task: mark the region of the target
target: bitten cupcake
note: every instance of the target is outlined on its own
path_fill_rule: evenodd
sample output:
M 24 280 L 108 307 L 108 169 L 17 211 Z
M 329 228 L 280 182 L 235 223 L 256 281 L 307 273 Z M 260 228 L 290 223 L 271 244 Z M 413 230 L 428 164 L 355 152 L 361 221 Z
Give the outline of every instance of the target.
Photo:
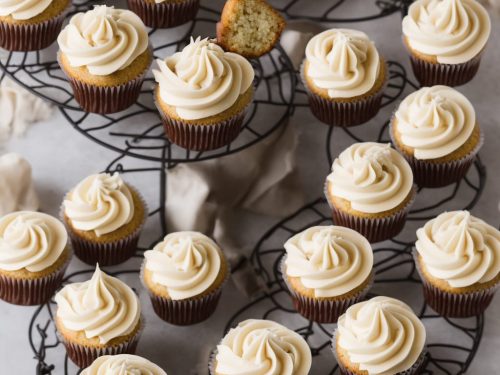
M 103 173 L 88 176 L 67 194 L 64 200 L 61 215 L 68 230 L 75 255 L 87 264 L 93 265 L 97 263 L 108 266 L 124 262 L 134 254 L 141 231 L 147 216 L 147 207 L 139 193 L 130 185 L 124 182 L 118 173 L 111 174 Z
M 229 275 L 229 266 L 222 251 L 215 242 L 199 232 L 174 232 L 167 236 L 151 250 L 144 252 L 145 259 L 141 270 L 143 282 L 150 295 L 154 311 L 162 319 L 170 323 L 178 325 L 188 325 L 197 323 L 207 319 L 215 310 L 221 295 L 223 286 Z
M 347 375 L 415 375 L 421 372 L 425 364 L 425 346 L 426 334 L 425 327 L 409 306 L 402 302 L 393 298 L 379 296 L 352 306 L 338 319 L 338 326 L 333 338 L 332 347 L 342 374 Z
M 64 287 L 56 296 L 57 310 L 55 320 L 59 337 L 65 346 L 68 356 L 80 369 L 90 366 L 94 360 L 103 355 L 134 354 L 142 328 L 141 309 L 138 298 L 132 289 L 123 282 L 102 272 L 97 265 L 91 280 L 70 284 Z
M 500 283 L 500 231 L 481 220 L 473 216 L 467 211 L 455 211 L 444 213 L 429 221 L 421 228 L 417 230 L 415 261 L 422 280 L 425 299 L 428 305 L 441 315 L 447 317 L 468 317 L 482 314 L 490 303 Z
M 416 193 L 413 183 L 413 174 L 410 166 L 403 156 L 386 144 L 370 142 L 354 144 L 342 152 L 335 160 L 332 167 L 332 172 L 327 178 L 325 188 L 326 197 L 332 210 L 333 220 L 335 224 L 351 228 L 366 237 L 370 243 L 382 241 L 396 236 L 402 229 Z
M 414 74 L 422 86 L 442 85 L 455 86 L 464 84 L 471 80 L 476 74 L 480 64 L 480 60 L 491 31 L 490 19 L 487 12 L 481 4 L 474 0 L 417 0 L 411 5 L 402 25 L 404 42 L 409 52 Z
M 128 375 L 126 374 L 135 375 L 167 375 L 166 372 L 157 365 L 139 356 L 128 354 L 120 354 L 116 355 L 106 355 L 98 358 L 88 367 L 81 372 L 81 375 Z
M 249 374 L 262 375 L 269 374 L 292 375 L 308 375 L 313 361 L 310 349 L 304 338 L 297 333 L 273 321 L 265 320 L 250 319 L 239 323 L 237 327 L 231 329 L 222 340 L 213 354 L 210 364 L 210 375 L 240 375 Z M 260 351 L 259 348 L 266 348 Z
M 336 323 L 339 316 L 345 312 L 348 307 L 361 300 L 365 296 L 373 282 L 373 253 L 370 244 L 363 236 L 351 229 L 337 226 L 314 226 L 290 238 L 285 244 L 286 253 L 282 266 L 282 275 L 291 293 L 294 305 L 298 312 L 306 318 L 321 323 Z
M 302 80 L 307 91 L 311 111 L 319 120 L 329 125 L 348 127 L 365 123 L 375 116 L 379 111 L 387 74 L 385 61 L 379 54 L 374 44 L 365 33 L 359 31 L 347 29 L 329 29 L 315 36 L 308 43 L 306 49 L 306 56 L 301 69 Z
M 152 61 L 152 53 L 148 46 L 148 36 L 145 26 L 139 17 L 129 10 L 116 9 L 103 5 L 99 5 L 84 13 L 78 13 L 73 16 L 68 25 L 59 33 L 58 42 L 60 49 L 58 57 L 59 63 L 70 83 L 76 100 L 85 111 L 104 114 L 122 111 L 132 105 L 138 98 L 145 75 Z
M 460 181 L 465 175 L 473 162 L 482 145 L 482 135 L 478 124 L 476 120 L 474 108 L 467 98 L 457 91 L 446 86 L 435 86 L 423 88 L 407 96 L 400 104 L 391 122 L 391 137 L 395 146 L 403 155 L 411 165 L 416 183 L 422 187 L 442 187 Z
M 199 5 L 199 0 L 128 0 L 128 7 L 140 17 L 146 26 L 153 28 L 171 28 L 185 23 L 194 19 L 198 11 Z
M 155 92 L 156 105 L 163 120 L 166 135 L 170 141 L 187 149 L 204 151 L 218 148 L 228 144 L 240 133 L 246 111 L 253 98 L 253 85 L 254 71 L 250 63 L 243 57 L 234 53 L 226 52 L 219 46 L 208 39 L 194 38 L 183 50 L 163 60 L 157 59 L 159 70 L 153 70 L 157 86 Z
M 46 48 L 52 44 L 56 39 L 61 29 L 67 9 L 70 4 L 70 0 L 8 0 L 0 2 L 0 47 L 12 51 L 34 51 Z
M 3 216 L 0 220 L 0 299 L 10 303 L 21 305 L 36 305 L 45 303 L 50 299 L 62 282 L 65 270 L 72 255 L 68 245 L 68 236 L 63 224 L 53 217 L 49 215 L 37 212 L 20 211 Z

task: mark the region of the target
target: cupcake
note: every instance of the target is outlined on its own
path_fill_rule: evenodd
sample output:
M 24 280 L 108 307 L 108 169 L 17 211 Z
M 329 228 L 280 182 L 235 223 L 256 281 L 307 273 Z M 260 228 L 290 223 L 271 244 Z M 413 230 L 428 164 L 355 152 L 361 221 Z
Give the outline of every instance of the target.
M 325 195 L 332 210 L 333 220 L 335 224 L 351 228 L 357 231 L 372 243 L 389 239 L 399 234 L 405 223 L 408 212 L 414 200 L 416 193 L 413 183 L 413 175 L 410 166 L 403 156 L 386 144 L 370 142 L 354 144 L 342 152 L 335 160 L 332 167 L 332 172 L 327 178 L 325 188 Z
M 61 216 L 67 227 L 73 249 L 77 257 L 86 263 L 92 265 L 99 263 L 104 266 L 115 265 L 123 262 L 130 258 L 135 252 L 141 231 L 147 216 L 147 207 L 139 193 L 131 186 L 123 181 L 118 173 L 111 174 L 103 173 L 89 176 L 82 181 L 66 195 L 63 204 Z
M 475 117 L 474 108 L 467 98 L 457 91 L 446 86 L 434 86 L 420 89 L 406 97 L 401 103 L 391 122 L 391 137 L 396 148 L 407 160 L 412 168 L 416 184 L 421 187 L 442 187 L 460 181 L 465 175 L 472 164 L 483 143 L 480 129 Z
M 124 375 L 128 374 L 132 375 L 167 375 L 166 372 L 157 365 L 139 356 L 128 354 L 120 354 L 116 355 L 106 355 L 98 358 L 88 367 L 81 372 L 81 375 Z
M 19 211 L 0 217 L 0 299 L 10 303 L 21 305 L 37 305 L 46 303 L 60 286 L 66 269 L 71 257 L 71 252 L 68 246 L 68 236 L 63 224 L 53 217 L 39 212 Z
M 123 282 L 102 272 L 97 264 L 93 277 L 88 281 L 69 284 L 56 294 L 57 310 L 55 320 L 58 336 L 65 346 L 68 356 L 80 369 L 90 366 L 94 360 L 103 355 L 134 354 L 142 328 L 141 309 L 138 298 L 132 289 Z
M 416 375 L 422 372 L 426 363 L 425 346 L 426 334 L 425 327 L 409 306 L 402 302 L 393 298 L 379 296 L 352 306 L 339 319 L 332 343 L 332 348 L 342 375 L 373 375 L 377 374 L 408 375 Z
M 373 282 L 373 253 L 370 244 L 363 236 L 351 229 L 338 226 L 315 226 L 293 236 L 285 244 L 286 253 L 282 266 L 282 275 L 292 296 L 294 305 L 298 312 L 306 318 L 321 323 L 336 323 L 339 316 L 345 312 L 347 308 L 363 299 Z
M 157 107 L 163 120 L 166 136 L 171 142 L 190 150 L 208 151 L 227 145 L 235 139 L 241 130 L 246 111 L 253 98 L 253 85 L 254 71 L 250 63 L 240 55 L 224 51 L 221 47 L 207 39 L 196 38 L 181 51 L 163 60 L 157 59 L 159 70 L 153 70 L 155 79 L 158 84 L 155 91 L 155 98 Z
M 70 4 L 70 0 L 45 0 L 41 1 L 25 0 L 19 0 L 15 1 L 4 1 L 0 2 L 0 47 L 10 51 L 35 51 L 43 49 L 51 45 L 56 39 L 61 29 L 67 9 Z
M 152 28 L 171 28 L 188 22 L 194 19 L 198 11 L 200 0 L 128 0 L 128 7 L 141 18 L 145 25 Z
M 248 319 L 240 323 L 236 327 L 230 330 L 222 340 L 213 354 L 210 363 L 210 375 L 240 375 L 249 374 L 262 375 L 269 374 L 292 375 L 305 375 L 309 374 L 312 362 L 311 350 L 302 336 L 295 332 L 271 320 Z
M 482 54 L 490 34 L 491 28 L 490 20 L 487 12 L 481 4 L 474 0 L 417 0 L 409 8 L 408 15 L 404 17 L 402 26 L 404 43 L 409 53 L 414 74 L 422 86 L 442 85 L 455 86 L 467 83 L 474 77 L 478 70 Z
M 306 57 L 302 65 L 301 72 L 302 80 L 307 92 L 312 113 L 322 122 L 329 125 L 348 127 L 365 123 L 375 116 L 380 109 L 387 72 L 386 64 L 378 52 L 374 44 L 365 33 L 359 31 L 347 29 L 330 29 L 314 36 L 306 46 Z
M 85 111 L 104 114 L 118 112 L 130 107 L 138 98 L 145 75 L 148 70 L 152 60 L 152 53 L 148 46 L 148 35 L 145 27 L 139 16 L 128 10 L 116 9 L 101 4 L 84 13 L 78 13 L 73 16 L 68 24 L 59 35 L 58 42 L 60 49 L 58 56 L 59 64 L 67 77 L 72 87 L 75 99 Z
M 454 211 L 444 213 L 429 221 L 421 228 L 417 230 L 415 261 L 422 280 L 424 295 L 427 304 L 439 314 L 446 317 L 468 317 L 482 314 L 490 303 L 496 290 L 500 284 L 500 231 L 481 220 L 472 216 L 468 211 Z
M 213 240 L 198 232 L 176 232 L 168 235 L 151 250 L 144 252 L 145 259 L 141 271 L 143 283 L 149 293 L 155 313 L 162 319 L 172 324 L 181 325 L 188 325 L 197 323 L 207 319 L 215 311 L 222 292 L 222 288 L 229 275 L 229 265 L 221 250 Z

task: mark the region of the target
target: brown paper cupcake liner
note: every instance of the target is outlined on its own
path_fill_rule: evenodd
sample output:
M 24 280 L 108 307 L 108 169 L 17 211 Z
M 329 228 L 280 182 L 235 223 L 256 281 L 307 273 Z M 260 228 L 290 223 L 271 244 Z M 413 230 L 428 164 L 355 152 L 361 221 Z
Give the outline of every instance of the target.
M 128 0 L 128 7 L 142 19 L 146 26 L 153 28 L 171 28 L 185 23 L 194 19 L 198 11 L 199 5 L 199 0 L 186 0 L 179 2 L 169 2 L 157 3 L 144 0 Z

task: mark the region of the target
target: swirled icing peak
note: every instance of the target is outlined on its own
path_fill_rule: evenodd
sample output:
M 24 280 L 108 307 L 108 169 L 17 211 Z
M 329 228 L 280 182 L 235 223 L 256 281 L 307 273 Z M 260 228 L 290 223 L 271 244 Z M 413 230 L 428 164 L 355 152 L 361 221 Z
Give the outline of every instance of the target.
M 246 374 L 259 375 L 308 375 L 311 365 L 311 352 L 308 345 L 300 335 L 273 321 L 267 320 L 250 320 L 242 321 L 236 328 L 232 328 L 217 347 L 215 375 L 242 375 Z
M 387 297 L 379 296 L 352 306 L 338 319 L 338 329 L 336 333 L 337 347 L 345 351 L 351 362 L 359 365 L 359 369 L 371 374 L 382 375 L 393 375 L 404 371 L 412 367 L 417 361 L 422 353 L 426 337 L 425 327 L 408 305 L 398 300 Z
M 470 286 L 476 283 L 485 283 L 492 280 L 500 274 L 500 231 L 481 220 L 473 216 L 467 211 L 453 211 L 443 213 L 428 222 L 421 228 L 417 230 L 417 237 L 416 248 L 427 271 L 436 278 L 447 281 L 450 286 L 457 288 Z
M 139 301 L 133 290 L 123 282 L 102 272 L 98 265 L 91 279 L 87 281 L 69 284 L 56 294 L 55 300 L 58 306 L 57 317 L 67 329 L 78 332 L 83 331 L 88 339 L 99 337 L 99 343 L 104 344 L 117 337 L 125 336 L 132 333 L 138 327 L 141 311 Z
M 434 86 L 422 88 L 406 97 L 401 103 L 395 115 L 397 122 L 396 130 L 401 136 L 401 140 L 404 145 L 411 147 L 415 158 L 420 159 L 434 159 L 448 155 L 462 146 L 472 134 L 476 123 L 474 108 L 467 98 L 456 90 L 446 86 Z
M 13 19 L 18 20 L 27 20 L 33 18 L 41 13 L 50 6 L 53 0 L 0 0 L 0 16 L 5 17 L 10 15 Z
M 314 36 L 306 46 L 306 57 L 308 65 L 306 74 L 318 88 L 328 90 L 328 95 L 333 98 L 342 98 L 363 95 L 372 89 L 378 77 L 380 69 L 380 58 L 374 44 L 363 32 L 347 29 L 330 29 Z
M 98 358 L 88 367 L 80 375 L 167 375 L 165 371 L 155 364 L 139 356 L 128 354 L 120 354 L 118 355 L 106 355 Z
M 67 218 L 71 219 L 71 225 L 76 229 L 84 231 L 94 231 L 97 236 L 101 236 L 114 231 L 127 224 L 132 220 L 134 213 L 134 201 L 130 190 L 121 178 L 117 172 L 112 175 L 106 173 L 92 175 L 86 178 L 82 181 L 69 193 L 64 202 L 64 212 Z
M 291 277 L 298 277 L 303 285 L 309 289 L 313 289 L 316 297 L 330 297 L 339 296 L 355 289 L 368 279 L 372 271 L 373 263 L 373 254 L 369 242 L 360 234 L 348 228 L 337 226 L 316 226 L 307 229 L 289 239 L 284 245 L 287 252 L 286 264 L 286 274 Z
M 58 38 L 58 43 L 61 51 L 67 58 L 72 67 L 86 67 L 91 74 L 99 76 L 109 75 L 127 67 L 148 48 L 148 36 L 145 26 L 140 18 L 134 13 L 128 10 L 117 9 L 103 5 L 99 5 L 84 13 L 78 13 L 73 16 L 68 24 L 61 32 Z
M 31 272 L 39 272 L 52 266 L 59 258 L 67 246 L 68 236 L 63 224 L 53 217 L 44 213 L 25 211 L 20 211 L 3 216 L 0 220 L 0 269 L 10 271 L 14 271 L 25 269 Z
M 193 40 L 181 51 L 163 60 L 157 59 L 159 70 L 153 70 L 156 81 L 159 85 L 159 95 L 162 101 L 168 105 L 175 107 L 178 115 L 182 118 L 188 120 L 205 118 L 219 114 L 228 109 L 236 102 L 240 95 L 244 94 L 251 86 L 254 76 L 254 71 L 250 63 L 243 57 L 234 53 L 226 52 L 219 46 L 208 39 L 198 38 Z
M 415 50 L 427 55 L 436 56 L 437 62 L 447 64 L 457 64 L 467 62 L 479 54 L 484 47 L 489 37 L 491 29 L 490 19 L 487 12 L 481 4 L 474 0 L 417 0 L 410 6 L 408 14 L 403 20 L 403 32 L 410 47 Z
M 167 288 L 168 296 L 174 300 L 185 299 L 199 295 L 210 288 L 216 280 L 222 267 L 221 251 L 215 242 L 203 234 L 196 232 L 183 231 L 169 234 L 151 250 L 145 252 L 145 269 L 152 273 L 152 281 Z
M 413 182 L 413 175 L 410 167 L 406 160 L 395 150 L 391 148 L 389 144 L 383 144 L 371 142 L 364 142 L 354 144 L 342 152 L 335 160 L 332 167 L 332 172 L 327 178 L 329 191 L 331 195 L 350 201 L 351 207 L 355 210 L 368 213 L 377 213 L 393 209 L 405 201 L 412 190 Z

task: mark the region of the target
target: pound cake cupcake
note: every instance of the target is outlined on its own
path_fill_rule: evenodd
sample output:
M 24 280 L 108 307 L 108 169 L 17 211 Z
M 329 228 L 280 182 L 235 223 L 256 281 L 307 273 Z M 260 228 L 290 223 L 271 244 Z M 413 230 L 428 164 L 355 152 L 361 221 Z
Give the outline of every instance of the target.
M 332 167 L 332 172 L 327 178 L 325 186 L 325 194 L 332 211 L 333 220 L 335 224 L 353 229 L 361 234 L 371 243 L 382 241 L 394 237 L 403 229 L 407 215 L 416 195 L 416 190 L 413 184 L 413 174 L 410 166 L 403 156 L 387 144 L 368 142 L 354 144 L 342 152 L 335 160 Z
M 262 375 L 269 374 L 292 375 L 305 375 L 309 374 L 312 362 L 311 350 L 304 338 L 297 333 L 271 320 L 248 319 L 242 322 L 230 330 L 222 340 L 213 354 L 209 365 L 210 375 L 240 375 L 249 374 Z
M 467 98 L 456 90 L 446 86 L 435 86 L 423 88 L 407 96 L 401 103 L 392 119 L 390 130 L 393 143 L 411 165 L 417 185 L 423 187 L 442 187 L 460 181 L 466 174 L 473 162 L 483 143 L 481 131 L 476 120 L 474 108 Z
M 379 54 L 374 44 L 365 33 L 356 30 L 344 29 L 330 29 L 314 36 L 308 43 L 306 47 L 306 56 L 301 69 L 301 76 L 308 95 L 310 108 L 315 117 L 324 123 L 330 125 L 347 127 L 362 124 L 374 117 L 380 109 L 387 72 L 385 61 Z
M 230 273 L 228 263 L 223 253 L 216 243 L 208 237 L 200 233 L 184 231 L 169 234 L 151 250 L 144 252 L 145 259 L 141 271 L 143 283 L 149 293 L 155 313 L 162 319 L 172 324 L 181 325 L 188 325 L 197 323 L 207 319 L 215 311 L 222 292 L 222 288 Z
M 468 317 L 482 314 L 490 303 L 500 284 L 500 231 L 481 220 L 473 216 L 467 211 L 455 211 L 444 213 L 429 221 L 421 228 L 417 230 L 416 252 L 414 256 L 416 264 L 422 280 L 425 299 L 428 305 L 441 315 L 447 317 Z
M 136 13 L 148 27 L 155 28 L 171 28 L 181 25 L 194 19 L 198 11 L 200 0 L 127 0 L 129 9 Z
M 130 185 L 124 182 L 116 171 L 114 174 L 103 173 L 91 175 L 83 180 L 67 194 L 64 200 L 61 212 L 61 216 L 68 230 L 75 255 L 87 264 L 94 265 L 98 263 L 105 266 L 120 264 L 130 258 L 135 252 L 141 231 L 147 216 L 147 207 L 139 193 Z
M 136 14 L 128 10 L 117 9 L 103 5 L 99 5 L 84 13 L 78 13 L 73 16 L 68 24 L 57 37 L 60 50 L 58 56 L 59 64 L 67 77 L 72 87 L 75 99 L 85 111 L 103 114 L 118 112 L 130 107 L 138 98 L 145 75 L 152 61 L 152 53 L 148 45 L 148 34 L 144 24 Z
M 183 50 L 163 60 L 157 59 L 159 70 L 153 70 L 155 79 L 158 84 L 155 90 L 155 98 L 157 107 L 163 120 L 166 135 L 170 141 L 186 149 L 204 151 L 215 149 L 228 144 L 240 133 L 246 111 L 253 98 L 253 85 L 254 71 L 250 63 L 243 57 L 234 53 L 226 52 L 219 46 L 208 39 L 194 38 Z
M 44 213 L 25 211 L 19 211 L 0 217 L 0 300 L 19 305 L 37 305 L 46 303 L 60 286 L 66 269 L 71 257 L 71 253 L 68 243 L 68 236 L 63 224 L 53 217 Z
M 481 4 L 475 0 L 416 0 L 409 8 L 408 15 L 404 17 L 402 26 L 404 43 L 409 52 L 414 74 L 422 86 L 442 85 L 457 86 L 469 82 L 476 74 L 479 68 L 481 57 L 491 32 L 491 23 L 487 12 Z
M 89 367 L 99 356 L 122 354 L 134 354 L 142 328 L 141 309 L 138 298 L 132 289 L 123 282 L 102 272 L 97 264 L 93 277 L 88 281 L 69 284 L 56 294 L 55 299 L 57 306 L 55 321 L 58 334 L 66 349 L 69 358 L 80 368 Z
M 290 238 L 285 244 L 286 254 L 282 263 L 281 271 L 284 280 L 291 293 L 294 305 L 298 312 L 306 318 L 321 323 L 336 323 L 339 316 L 345 312 L 348 307 L 363 299 L 373 282 L 373 253 L 370 244 L 362 235 L 351 229 L 338 226 L 314 226 Z
M 81 375 L 141 375 L 167 375 L 165 371 L 155 364 L 146 359 L 139 356 L 128 354 L 119 354 L 117 355 L 106 355 L 98 358 L 88 367 L 81 372 Z
M 61 29 L 66 13 L 66 11 L 70 4 L 69 0 L 17 0 L 12 1 L 4 1 L 0 2 L 0 47 L 10 51 L 35 51 L 43 49 L 51 45 L 56 39 Z
M 342 375 L 416 375 L 421 373 L 425 366 L 425 348 L 426 334 L 425 327 L 409 306 L 398 300 L 389 297 L 379 296 L 352 306 L 339 318 L 338 325 L 333 337 L 332 348 Z

